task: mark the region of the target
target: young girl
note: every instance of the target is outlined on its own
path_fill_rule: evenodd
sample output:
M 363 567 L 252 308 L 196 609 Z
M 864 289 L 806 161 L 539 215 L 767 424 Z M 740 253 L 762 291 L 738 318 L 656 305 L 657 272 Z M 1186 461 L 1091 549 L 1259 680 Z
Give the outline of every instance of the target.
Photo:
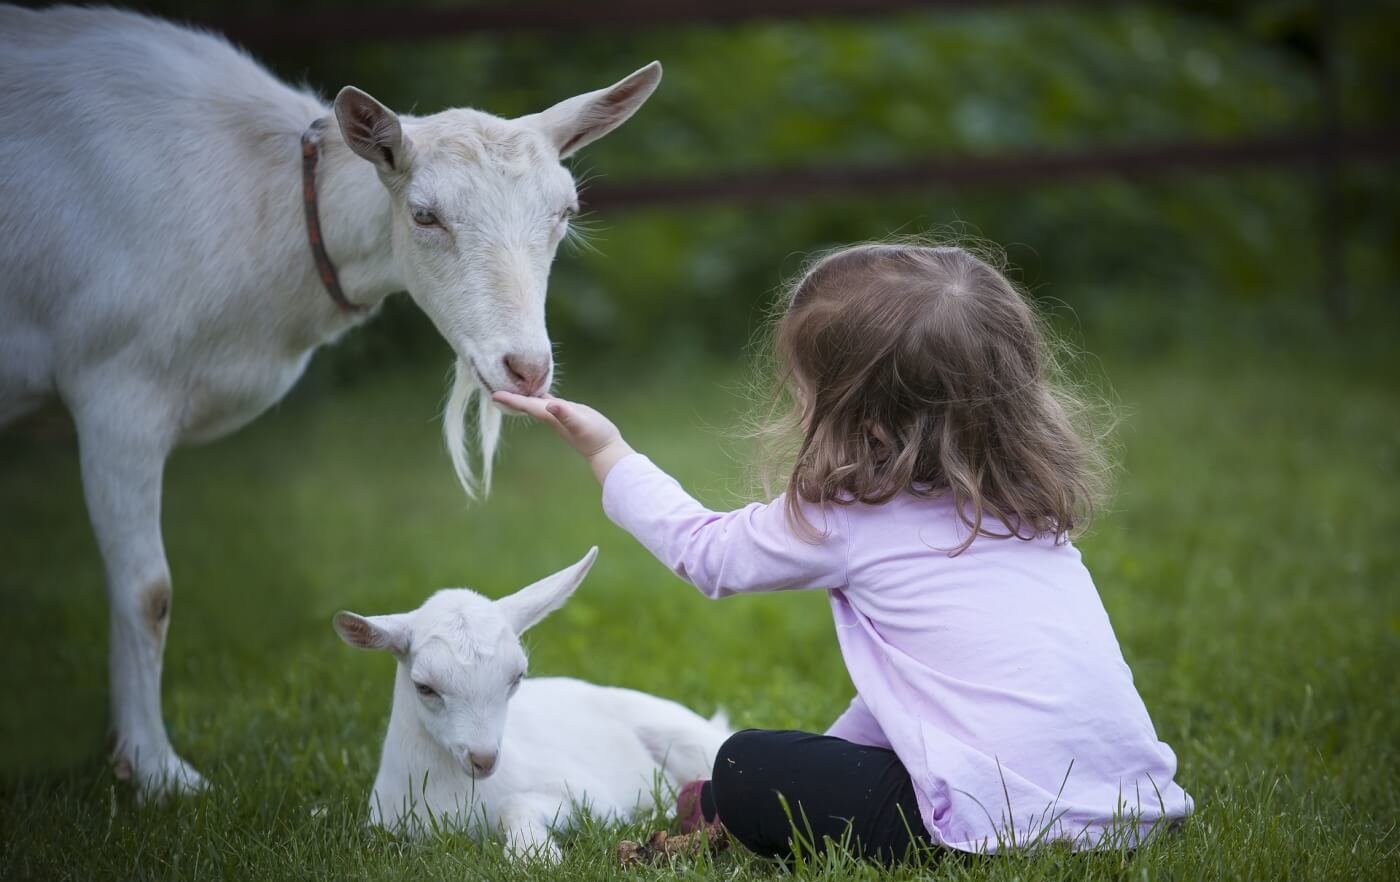
M 1088 572 L 1069 537 L 1091 508 L 1093 450 L 1075 431 L 1050 376 L 1053 364 L 1032 306 L 1000 272 L 961 248 L 874 244 L 849 247 L 821 258 L 798 281 L 776 329 L 777 366 L 796 403 L 802 441 L 783 496 L 727 513 L 708 511 L 646 457 L 634 452 L 608 418 L 582 404 L 498 393 L 494 400 L 549 424 L 587 460 L 603 488 L 603 510 L 673 571 L 712 599 L 758 590 L 821 589 L 828 591 L 842 654 L 858 695 L 824 735 L 760 730 L 739 731 L 721 749 L 710 781 L 697 786 L 701 814 L 752 850 L 772 856 L 790 852 L 793 827 L 819 844 L 828 836 L 866 856 L 898 860 L 917 842 L 966 851 L 990 851 L 1064 840 L 1074 847 L 1138 844 L 1153 829 L 1189 814 L 1192 800 L 1174 781 L 1176 757 L 1157 737 Z

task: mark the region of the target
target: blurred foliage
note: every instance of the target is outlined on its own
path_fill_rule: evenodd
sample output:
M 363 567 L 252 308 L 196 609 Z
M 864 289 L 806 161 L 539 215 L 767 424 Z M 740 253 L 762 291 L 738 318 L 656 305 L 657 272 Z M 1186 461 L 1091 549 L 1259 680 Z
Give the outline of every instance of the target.
M 353 82 L 402 111 L 425 113 L 464 103 L 511 117 L 611 82 L 655 57 L 667 66 L 662 88 L 634 120 L 575 161 L 580 179 L 624 181 L 831 164 L 878 165 L 921 157 L 1073 149 L 1177 139 L 1218 139 L 1314 128 L 1322 119 L 1318 73 L 1324 33 L 1314 1 L 1237 2 L 992 7 L 986 10 L 553 35 L 502 32 L 418 43 L 276 46 L 258 52 L 279 74 L 329 92 Z M 1004 244 L 1027 287 L 1084 315 L 1124 298 L 1230 298 L 1267 308 L 1282 301 L 1313 301 L 1323 321 L 1319 182 L 1310 165 L 1246 172 L 1184 173 L 1144 180 L 1113 178 L 1010 188 L 992 186 L 797 201 L 781 205 L 616 210 L 586 218 L 596 250 L 561 254 L 552 288 L 549 322 L 565 353 L 733 352 L 749 338 L 780 281 L 799 267 L 801 255 L 841 242 L 933 230 L 980 236 Z M 1394 51 L 1400 17 L 1388 3 L 1333 4 L 1336 67 L 1343 119 L 1356 128 L 1389 122 L 1400 77 Z M 1388 295 L 1400 259 L 1399 178 L 1391 165 L 1354 166 L 1343 180 L 1348 283 L 1359 309 Z M 332 367 L 342 371 L 389 353 L 436 351 L 429 326 L 400 298 L 373 327 L 337 348 Z M 222 3 L 147 3 L 147 8 L 198 20 L 227 20 L 287 11 L 273 0 L 252 0 L 233 9 Z M 301 11 L 326 16 L 372 3 L 318 3 Z

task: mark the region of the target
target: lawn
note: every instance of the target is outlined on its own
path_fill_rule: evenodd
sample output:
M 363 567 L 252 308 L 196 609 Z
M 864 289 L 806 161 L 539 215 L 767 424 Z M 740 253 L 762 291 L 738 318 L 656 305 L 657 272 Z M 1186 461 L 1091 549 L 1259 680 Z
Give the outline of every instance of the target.
M 574 560 L 596 543 L 601 561 L 573 601 L 530 635 L 533 673 L 570 675 L 657 692 L 708 713 L 723 705 L 738 725 L 822 728 L 851 697 L 823 597 L 815 592 L 710 603 L 679 583 L 601 515 L 592 479 L 539 428 L 511 428 L 490 501 L 469 507 L 453 482 L 436 433 L 442 365 L 368 374 L 337 390 L 315 383 L 235 437 L 176 455 L 167 474 L 164 528 L 177 593 L 165 675 L 165 709 L 176 747 L 214 782 L 208 795 L 140 808 L 102 762 L 105 709 L 105 622 L 100 565 L 85 521 L 72 439 L 24 432 L 0 436 L 0 585 L 4 614 L 0 685 L 8 703 L 0 727 L 0 879 L 619 879 L 611 848 L 623 831 L 587 825 L 572 834 L 560 867 L 513 868 L 495 847 L 456 834 L 407 843 L 365 828 L 365 804 L 388 711 L 392 660 L 342 646 L 328 624 L 337 608 L 379 613 L 411 608 L 436 587 L 464 585 L 500 595 Z M 1012 856 L 936 862 L 895 872 L 893 878 L 1046 879 L 1399 878 L 1400 603 L 1398 358 L 1375 346 L 1360 355 L 1345 342 L 1289 346 L 1250 339 L 1204 348 L 1123 344 L 1101 361 L 1120 404 L 1120 472 L 1112 505 L 1081 543 L 1159 733 L 1179 753 L 1179 781 L 1197 798 L 1198 812 L 1182 834 L 1129 854 Z M 635 443 L 715 505 L 741 500 L 743 446 L 726 440 L 737 415 L 734 366 L 689 367 L 626 374 L 570 372 L 562 389 L 606 406 Z M 712 861 L 631 872 L 632 878 L 763 879 L 786 870 L 729 852 Z M 817 879 L 885 875 L 832 855 L 797 869 Z

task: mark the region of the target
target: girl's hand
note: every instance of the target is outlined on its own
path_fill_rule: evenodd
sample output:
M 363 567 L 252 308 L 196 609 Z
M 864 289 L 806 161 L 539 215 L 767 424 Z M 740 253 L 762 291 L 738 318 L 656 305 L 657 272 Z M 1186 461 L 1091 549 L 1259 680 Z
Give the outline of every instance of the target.
M 623 438 L 615 425 L 605 416 L 589 406 L 551 397 L 544 398 L 524 396 L 499 390 L 492 397 L 493 401 L 513 411 L 525 414 L 540 422 L 548 424 L 567 442 L 588 461 L 599 483 L 603 482 L 614 464 L 634 451 Z

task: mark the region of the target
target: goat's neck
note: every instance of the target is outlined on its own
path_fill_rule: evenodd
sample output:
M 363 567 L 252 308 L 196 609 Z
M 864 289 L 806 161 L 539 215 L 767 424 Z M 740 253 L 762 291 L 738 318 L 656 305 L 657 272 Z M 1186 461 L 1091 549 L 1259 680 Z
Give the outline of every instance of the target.
M 352 153 L 344 144 L 332 125 L 323 142 L 316 182 L 321 225 L 327 252 L 335 263 L 342 288 L 349 302 L 366 307 L 374 306 L 389 294 L 405 289 L 392 253 L 390 227 L 392 220 L 390 195 L 370 163 Z

